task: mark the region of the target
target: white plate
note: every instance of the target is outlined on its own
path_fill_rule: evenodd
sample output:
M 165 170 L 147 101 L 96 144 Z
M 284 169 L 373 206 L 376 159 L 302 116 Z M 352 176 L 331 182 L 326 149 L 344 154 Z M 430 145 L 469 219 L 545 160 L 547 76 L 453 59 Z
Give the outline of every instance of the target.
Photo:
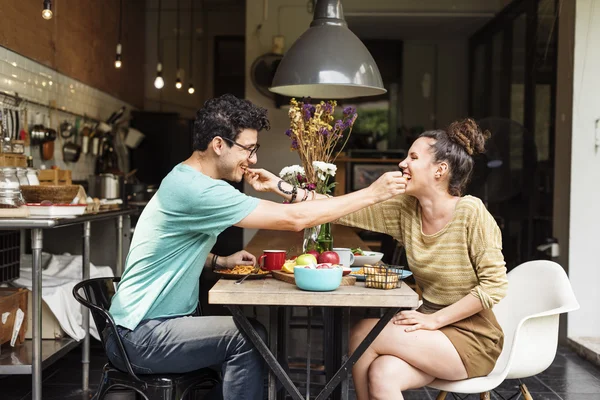
M 376 263 L 381 260 L 384 254 L 380 252 L 364 251 L 363 250 L 364 255 L 362 256 L 355 256 L 355 259 L 353 265 L 352 263 L 352 267 L 361 267 L 367 264 L 371 265 Z
M 86 209 L 86 205 L 73 205 L 69 204 L 59 205 L 54 205 L 48 206 L 37 204 L 32 203 L 28 203 L 27 206 L 29 210 L 31 217 L 74 217 L 80 215 L 84 213 Z

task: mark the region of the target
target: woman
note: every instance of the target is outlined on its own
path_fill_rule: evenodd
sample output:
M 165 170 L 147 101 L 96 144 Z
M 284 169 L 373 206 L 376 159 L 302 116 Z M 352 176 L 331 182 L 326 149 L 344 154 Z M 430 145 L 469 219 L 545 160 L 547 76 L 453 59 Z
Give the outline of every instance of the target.
M 447 130 L 426 131 L 413 143 L 406 158 L 399 165 L 407 181 L 405 193 L 342 218 L 337 223 L 389 234 L 404 245 L 409 266 L 423 294 L 423 305 L 417 310 L 399 312 L 353 367 L 353 378 L 358 399 L 403 399 L 401 391 L 426 386 L 435 379 L 456 380 L 486 375 L 491 372 L 502 349 L 504 335 L 490 308 L 505 296 L 507 285 L 506 270 L 501 248 L 501 233 L 494 219 L 479 199 L 471 196 L 461 196 L 473 170 L 473 156 L 484 151 L 484 143 L 490 133 L 483 133 L 472 119 L 451 123 Z M 351 330 L 350 353 L 354 350 L 376 323 L 377 319 L 364 319 Z M 262 170 L 247 178 L 256 187 L 274 178 L 264 176 Z

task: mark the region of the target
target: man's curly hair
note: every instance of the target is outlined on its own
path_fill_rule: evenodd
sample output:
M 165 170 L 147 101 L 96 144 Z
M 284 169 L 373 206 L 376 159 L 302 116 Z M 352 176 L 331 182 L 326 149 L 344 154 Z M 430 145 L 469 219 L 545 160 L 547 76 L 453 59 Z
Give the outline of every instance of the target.
M 245 129 L 254 129 L 258 131 L 270 129 L 270 124 L 267 117 L 267 109 L 252 104 L 249 100 L 240 99 L 230 94 L 226 94 L 219 97 L 207 100 L 202 108 L 198 110 L 194 124 L 193 135 L 193 146 L 194 150 L 205 151 L 214 137 L 218 136 L 235 141 L 240 133 Z M 226 141 L 229 147 L 233 145 Z

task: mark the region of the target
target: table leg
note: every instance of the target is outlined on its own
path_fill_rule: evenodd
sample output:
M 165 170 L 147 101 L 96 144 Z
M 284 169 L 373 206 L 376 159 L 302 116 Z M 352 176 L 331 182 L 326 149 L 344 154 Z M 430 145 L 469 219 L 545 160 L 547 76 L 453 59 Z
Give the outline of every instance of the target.
M 400 308 L 389 308 L 382 318 L 376 324 L 350 357 L 346 359 L 339 369 L 319 394 L 315 400 L 323 400 L 328 399 L 330 395 L 333 391 L 348 374 L 350 369 L 358 360 L 370 345 L 381 332 L 384 328 L 391 320 L 395 314 L 399 312 Z
M 311 345 L 311 325 L 312 307 L 307 307 L 307 354 L 306 377 L 306 399 L 308 400 L 310 397 L 311 366 L 311 354 L 312 350 Z
M 89 311 L 86 307 L 82 306 L 83 328 L 85 332 L 82 353 L 82 391 L 89 391 L 89 374 L 90 354 L 89 315 Z M 88 221 L 83 223 L 83 251 L 82 260 L 83 272 L 82 276 L 83 280 L 88 280 L 90 277 L 90 246 L 91 226 L 91 222 Z
M 235 305 L 228 305 L 226 306 L 230 311 L 234 319 L 239 325 L 241 330 L 254 345 L 268 365 L 271 370 L 283 385 L 292 398 L 294 400 L 305 400 L 284 370 L 275 357 L 269 350 L 267 346 L 262 340 L 252 325 L 242 312 L 240 307 Z
M 116 270 L 116 274 L 118 277 L 122 276 L 123 270 L 123 216 L 118 216 L 117 221 L 117 251 Z
M 277 354 L 278 348 L 278 321 L 279 307 L 269 307 L 269 345 L 270 349 L 273 354 Z M 268 400 L 275 400 L 277 396 L 276 380 L 276 376 L 269 369 L 268 384 Z
M 32 400 L 42 400 L 42 365 L 41 342 L 41 329 L 42 283 L 42 258 L 43 238 L 42 229 L 37 228 L 31 230 L 32 266 L 32 306 L 33 310 L 32 325 L 32 338 L 33 346 L 32 369 Z
M 350 329 L 350 318 L 349 320 L 350 308 L 344 308 L 339 312 L 341 312 L 340 319 L 341 334 L 340 338 L 340 347 L 341 357 L 339 358 L 342 362 L 346 362 L 348 358 L 348 340 Z M 347 376 L 341 381 L 340 395 L 342 400 L 348 400 L 349 396 L 349 375 L 345 375 Z

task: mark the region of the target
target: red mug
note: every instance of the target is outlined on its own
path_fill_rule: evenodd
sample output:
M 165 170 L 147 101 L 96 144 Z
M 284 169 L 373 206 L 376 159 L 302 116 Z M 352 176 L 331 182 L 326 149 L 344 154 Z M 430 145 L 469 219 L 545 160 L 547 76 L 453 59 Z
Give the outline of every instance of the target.
M 272 270 L 281 270 L 282 267 L 286 260 L 286 250 L 264 250 L 264 254 L 259 257 L 258 263 L 262 269 L 271 271 Z

